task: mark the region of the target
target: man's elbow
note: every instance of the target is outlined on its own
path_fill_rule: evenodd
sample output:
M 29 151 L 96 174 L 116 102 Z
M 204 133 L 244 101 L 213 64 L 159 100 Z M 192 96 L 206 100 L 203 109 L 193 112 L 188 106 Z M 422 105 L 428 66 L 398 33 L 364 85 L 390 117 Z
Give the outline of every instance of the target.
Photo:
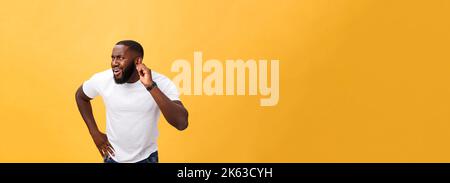
M 186 130 L 186 127 L 187 129 L 189 123 L 188 122 L 189 114 L 186 109 L 183 110 L 184 114 L 181 116 L 184 116 L 178 119 L 178 123 L 175 124 L 178 124 L 174 127 L 178 130 L 181 131 Z
M 175 127 L 177 130 L 182 131 L 186 129 L 187 129 L 188 125 L 188 121 L 187 118 L 185 119 L 179 120 L 179 121 Z
M 177 123 L 176 124 L 178 125 L 175 125 L 175 128 L 180 131 L 181 131 L 185 130 L 188 126 L 188 113 L 186 109 L 185 111 L 185 115 L 183 117 L 179 118 Z

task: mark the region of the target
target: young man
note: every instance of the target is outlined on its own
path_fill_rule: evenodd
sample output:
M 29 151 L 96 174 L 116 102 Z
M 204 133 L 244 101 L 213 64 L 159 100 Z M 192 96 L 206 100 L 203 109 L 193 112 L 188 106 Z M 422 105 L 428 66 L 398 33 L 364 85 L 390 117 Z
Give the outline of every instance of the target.
M 76 100 L 78 108 L 100 153 L 104 159 L 104 163 L 111 163 L 122 162 L 127 163 L 144 162 L 154 163 L 158 162 L 157 145 L 157 138 L 158 134 L 157 123 L 161 111 L 166 120 L 173 126 L 180 131 L 186 129 L 188 125 L 188 112 L 181 102 L 179 96 L 176 86 L 166 77 L 147 68 L 142 62 L 144 54 L 142 46 L 135 41 L 129 40 L 117 42 L 112 51 L 111 60 L 111 69 L 96 74 L 82 84 L 78 89 L 76 93 Z M 102 96 L 106 109 L 106 134 L 100 132 L 93 116 L 90 100 L 99 95 Z

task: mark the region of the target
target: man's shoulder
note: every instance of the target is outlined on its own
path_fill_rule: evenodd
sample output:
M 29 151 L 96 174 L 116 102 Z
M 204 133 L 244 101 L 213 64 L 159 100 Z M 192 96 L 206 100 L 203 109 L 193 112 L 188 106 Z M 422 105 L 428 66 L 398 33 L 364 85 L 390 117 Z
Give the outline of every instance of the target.
M 171 81 L 168 77 L 164 75 L 159 73 L 152 70 L 152 79 L 156 82 L 171 82 Z
M 100 72 L 96 72 L 98 73 L 93 74 L 92 78 L 98 80 L 105 80 L 113 78 L 113 74 L 111 69 L 108 69 Z
M 176 86 L 171 79 L 164 75 L 154 71 L 152 71 L 152 77 L 153 81 L 157 83 L 158 87 L 164 92 L 174 92 L 172 91 L 177 90 L 177 88 Z

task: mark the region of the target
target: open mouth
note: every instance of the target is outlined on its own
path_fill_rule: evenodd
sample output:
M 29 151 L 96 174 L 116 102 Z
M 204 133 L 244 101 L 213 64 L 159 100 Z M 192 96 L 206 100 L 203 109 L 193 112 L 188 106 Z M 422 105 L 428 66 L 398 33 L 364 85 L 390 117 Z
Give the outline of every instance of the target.
M 121 75 L 122 71 L 122 70 L 117 67 L 115 67 L 111 70 L 113 70 L 113 74 L 117 77 Z

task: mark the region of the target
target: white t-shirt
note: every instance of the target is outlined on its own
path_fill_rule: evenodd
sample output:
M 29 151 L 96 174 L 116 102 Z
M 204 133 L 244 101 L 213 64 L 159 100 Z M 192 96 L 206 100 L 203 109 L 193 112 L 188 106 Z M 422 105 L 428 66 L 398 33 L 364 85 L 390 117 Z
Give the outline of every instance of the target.
M 114 80 L 112 69 L 95 74 L 88 80 L 83 83 L 83 91 L 88 97 L 93 98 L 98 95 L 102 96 L 106 109 L 106 132 L 109 141 L 115 151 L 115 156 L 112 156 L 112 159 L 118 162 L 131 163 L 143 160 L 150 156 L 151 153 L 157 151 L 157 142 L 158 132 L 157 123 L 160 116 L 160 110 L 158 106 L 151 95 L 140 81 L 133 83 L 116 84 Z M 179 100 L 179 94 L 176 87 L 169 78 L 156 72 L 152 71 L 152 80 L 157 83 L 159 89 L 171 100 Z

